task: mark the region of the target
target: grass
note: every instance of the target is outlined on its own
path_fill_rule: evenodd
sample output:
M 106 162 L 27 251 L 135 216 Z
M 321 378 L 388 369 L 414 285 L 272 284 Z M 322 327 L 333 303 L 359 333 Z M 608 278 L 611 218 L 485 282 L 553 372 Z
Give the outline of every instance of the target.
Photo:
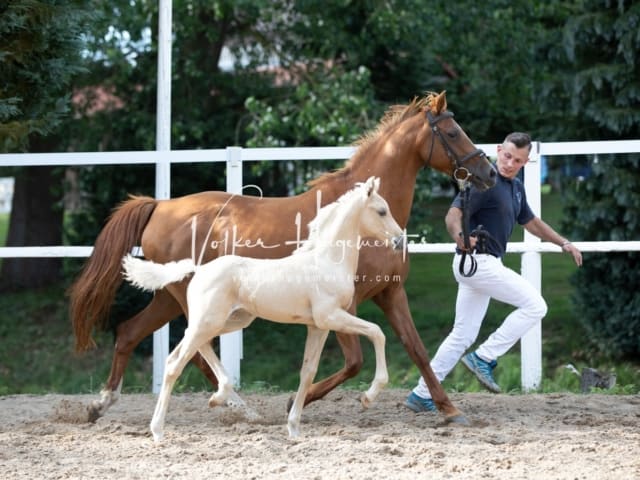
M 5 245 L 8 230 L 9 222 L 9 214 L 7 213 L 0 213 L 0 245 Z
M 80 356 L 73 353 L 73 337 L 67 314 L 67 303 L 62 286 L 44 290 L 2 294 L 0 298 L 0 395 L 19 393 L 83 393 L 99 391 L 107 377 L 110 368 L 113 338 L 110 333 L 99 333 L 96 338 L 99 348 Z M 544 254 L 542 263 L 543 293 L 550 309 L 542 324 L 543 376 L 541 388 L 542 392 L 579 391 L 579 378 L 565 367 L 569 362 L 579 369 L 585 366 L 616 371 L 618 382 L 612 393 L 637 393 L 640 389 L 640 365 L 620 362 L 614 365 L 604 360 L 586 360 L 583 330 L 573 311 L 569 296 L 571 289 L 569 278 L 575 267 L 568 255 Z M 297 385 L 306 328 L 301 326 L 284 325 L 258 320 L 244 332 L 244 358 L 242 362 L 242 387 L 246 390 L 275 391 L 293 391 Z M 406 287 L 414 322 L 429 352 L 433 354 L 450 329 L 453 321 L 456 284 L 451 271 L 451 256 L 447 254 L 416 254 L 411 257 L 411 271 Z M 417 383 L 419 373 L 381 313 L 371 301 L 360 306 L 358 315 L 381 325 L 387 337 L 386 349 L 391 386 L 410 389 Z M 152 372 L 151 358 L 140 354 L 133 356 L 125 375 L 123 392 L 150 391 Z M 501 359 L 495 376 L 505 392 L 520 392 L 520 358 L 518 345 Z M 323 352 L 318 378 L 325 377 L 343 366 L 343 357 L 332 333 Z M 444 383 L 447 391 L 480 391 L 481 387 L 459 364 Z M 363 338 L 364 364 L 363 371 L 343 387 L 361 390 L 372 379 L 374 367 L 373 350 L 368 341 Z M 189 365 L 176 386 L 177 391 L 210 390 L 210 386 L 196 368 Z M 512 307 L 492 302 L 479 336 L 480 341 L 500 324 Z M 554 227 L 558 227 L 561 214 L 560 200 L 556 194 L 543 195 L 543 218 Z M 449 202 L 440 198 L 429 206 L 434 229 L 443 229 L 443 218 Z M 518 271 L 520 255 L 508 254 L 504 262 Z M 0 239 L 6 230 L 6 218 L 0 218 Z M 521 232 L 515 232 L 514 240 L 520 238 Z

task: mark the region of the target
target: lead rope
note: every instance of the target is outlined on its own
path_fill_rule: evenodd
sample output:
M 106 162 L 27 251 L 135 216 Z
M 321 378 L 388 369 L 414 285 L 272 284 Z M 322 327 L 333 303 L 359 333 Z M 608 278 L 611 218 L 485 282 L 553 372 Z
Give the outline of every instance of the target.
M 477 261 L 474 257 L 470 248 L 469 215 L 467 205 L 469 199 L 470 189 L 470 184 L 469 179 L 471 175 L 469 171 L 463 168 L 458 168 L 454 173 L 454 177 L 458 184 L 459 189 L 461 193 L 462 225 L 462 233 L 464 248 L 459 266 L 459 273 L 464 277 L 468 278 L 473 276 L 477 270 Z M 469 270 L 465 272 L 465 264 L 468 258 L 470 262 Z

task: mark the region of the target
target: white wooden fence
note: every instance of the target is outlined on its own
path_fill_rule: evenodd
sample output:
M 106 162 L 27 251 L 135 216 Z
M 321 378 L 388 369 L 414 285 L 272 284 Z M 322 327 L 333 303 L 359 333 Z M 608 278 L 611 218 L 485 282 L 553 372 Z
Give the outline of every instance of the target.
M 241 194 L 243 182 L 242 167 L 244 161 L 313 160 L 348 159 L 353 153 L 355 147 L 252 148 L 228 147 L 224 149 L 171 151 L 166 148 L 160 148 L 156 151 L 29 154 L 0 154 L 0 166 L 36 166 L 53 165 L 64 166 L 156 164 L 156 198 L 168 198 L 170 190 L 170 164 L 180 163 L 226 162 L 227 182 L 227 192 Z M 540 156 L 640 153 L 640 140 L 623 141 L 534 143 L 529 163 L 525 166 L 525 186 L 529 203 L 535 213 L 544 218 L 541 208 L 540 175 Z M 539 289 L 541 285 L 541 253 L 561 251 L 559 247 L 539 240 L 525 231 L 524 241 L 509 243 L 508 252 L 522 253 L 521 273 Z M 542 372 L 541 325 L 526 334 L 521 343 L 522 377 L 522 387 L 526 390 L 535 390 L 540 384 Z M 32 246 L 28 247 L 0 247 L 0 257 L 89 257 L 93 246 Z M 221 360 L 236 384 L 240 383 L 240 361 L 242 357 L 242 332 L 237 332 L 221 337 Z M 154 360 L 153 391 L 158 392 L 161 385 L 165 359 L 168 353 L 168 325 L 154 334 Z M 574 242 L 583 252 L 640 251 L 640 241 L 622 242 Z M 454 243 L 411 243 L 408 251 L 412 253 L 453 253 Z M 495 154 L 495 145 L 477 145 L 491 156 Z

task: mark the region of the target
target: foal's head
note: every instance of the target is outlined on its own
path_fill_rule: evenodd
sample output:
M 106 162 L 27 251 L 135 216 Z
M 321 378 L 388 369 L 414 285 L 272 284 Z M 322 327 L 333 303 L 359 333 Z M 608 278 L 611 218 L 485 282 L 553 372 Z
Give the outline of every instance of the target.
M 388 203 L 378 192 L 380 185 L 380 179 L 375 177 L 370 177 L 368 180 L 359 186 L 365 195 L 364 206 L 360 219 L 360 235 L 363 237 L 372 237 L 384 242 L 388 242 L 396 249 L 401 249 L 404 245 L 404 232 L 392 215 Z
M 311 250 L 320 243 L 341 240 L 339 231 L 344 233 L 344 227 L 355 229 L 355 233 L 361 237 L 372 237 L 380 241 L 385 242 L 397 249 L 404 248 L 404 233 L 393 217 L 386 201 L 378 192 L 380 185 L 380 178 L 370 177 L 366 182 L 358 183 L 356 187 L 342 195 L 338 200 L 321 208 L 316 216 L 309 224 L 309 238 L 295 253 Z M 357 215 L 356 219 L 351 218 L 353 213 Z

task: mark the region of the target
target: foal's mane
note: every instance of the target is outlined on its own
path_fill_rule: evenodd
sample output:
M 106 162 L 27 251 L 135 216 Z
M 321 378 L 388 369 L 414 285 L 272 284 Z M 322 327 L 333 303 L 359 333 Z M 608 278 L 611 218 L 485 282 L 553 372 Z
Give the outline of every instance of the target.
M 293 252 L 294 254 L 312 250 L 317 245 L 317 241 L 321 233 L 325 231 L 327 226 L 334 222 L 338 223 L 342 221 L 341 216 L 337 215 L 339 208 L 348 209 L 348 206 L 359 197 L 364 196 L 365 183 L 359 183 L 357 186 L 345 193 L 335 201 L 320 208 L 316 216 L 308 225 L 309 235 L 306 241 L 297 249 Z
M 435 115 L 439 115 L 442 111 L 446 109 L 446 102 L 438 102 L 439 97 L 445 93 L 438 94 L 433 92 L 429 92 L 422 98 L 415 97 L 408 105 L 394 105 L 388 108 L 377 126 L 373 129 L 366 133 L 353 143 L 359 148 L 354 155 L 345 163 L 343 167 L 337 170 L 323 174 L 318 177 L 307 182 L 308 187 L 315 187 L 325 182 L 347 177 L 351 169 L 353 163 L 362 156 L 367 149 L 374 143 L 386 132 L 406 120 L 418 114 L 423 113 L 428 109 Z

